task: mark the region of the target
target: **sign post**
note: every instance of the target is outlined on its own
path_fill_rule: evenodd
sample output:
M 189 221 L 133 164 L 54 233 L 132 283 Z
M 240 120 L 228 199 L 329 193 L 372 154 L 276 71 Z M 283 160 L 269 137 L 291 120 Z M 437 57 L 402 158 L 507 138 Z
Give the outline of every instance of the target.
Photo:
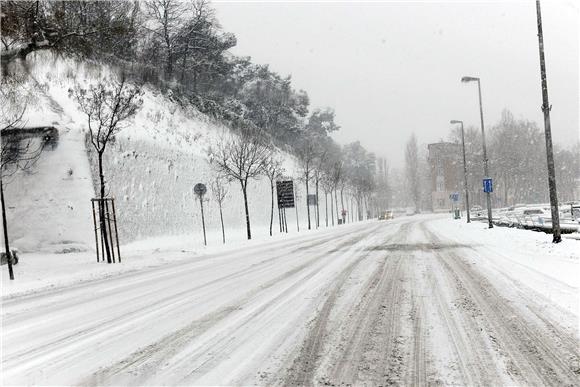
M 281 211 L 281 230 L 288 232 L 286 215 L 285 208 L 291 208 L 295 207 L 295 201 L 293 181 L 291 180 L 286 180 L 282 181 L 276 181 L 277 199 L 279 211 Z
M 454 215 L 454 219 L 460 219 L 460 213 L 458 208 L 457 207 L 457 203 L 459 202 L 459 198 L 460 196 L 459 192 L 453 192 L 450 196 L 451 202 L 452 200 L 452 204 Z
M 207 191 L 206 187 L 203 183 L 199 183 L 194 186 L 194 193 L 198 196 L 200 203 L 202 220 L 202 224 L 204 239 L 204 245 L 206 245 L 207 247 L 206 233 L 204 216 L 203 203 L 203 197 Z

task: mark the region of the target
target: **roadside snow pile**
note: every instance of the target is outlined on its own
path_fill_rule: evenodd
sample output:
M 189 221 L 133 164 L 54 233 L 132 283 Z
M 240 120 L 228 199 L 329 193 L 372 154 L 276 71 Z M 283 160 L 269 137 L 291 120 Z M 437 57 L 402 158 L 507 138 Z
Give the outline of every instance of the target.
M 194 234 L 201 234 L 201 220 L 198 201 L 193 197 L 193 187 L 198 181 L 208 185 L 207 203 L 204 207 L 207 227 L 210 231 L 220 229 L 217 203 L 213 200 L 209 186 L 215 176 L 206 158 L 207 148 L 221 137 L 231 135 L 228 129 L 214 122 L 191 107 L 182 106 L 171 98 L 149 88 L 145 88 L 142 108 L 105 152 L 104 168 L 108 194 L 116 199 L 117 214 L 121 244 L 154 236 Z M 96 158 L 87 139 L 87 119 L 68 92 L 77 85 L 85 87 L 112 76 L 111 69 L 89 63 L 55 57 L 48 52 L 38 52 L 28 57 L 28 86 L 34 98 L 29 105 L 24 118 L 27 126 L 51 125 L 59 129 L 61 141 L 55 152 L 43 154 L 31 176 L 17 175 L 6 191 L 10 237 L 15 247 L 25 251 L 71 252 L 95 248 L 90 199 L 94 197 L 96 178 Z M 263 179 L 249 184 L 249 208 L 252 225 L 262 232 L 267 232 L 270 214 L 270 188 L 267 180 Z M 241 191 L 239 185 L 231 184 L 223 209 L 227 237 L 235 233 L 244 233 L 245 221 Z M 305 223 L 306 216 L 305 199 L 298 197 L 298 217 Z M 296 167 L 292 157 L 288 156 L 285 163 L 288 175 L 294 175 Z M 211 233 L 210 243 L 221 243 L 221 234 Z M 288 224 L 296 222 L 294 211 L 289 211 Z

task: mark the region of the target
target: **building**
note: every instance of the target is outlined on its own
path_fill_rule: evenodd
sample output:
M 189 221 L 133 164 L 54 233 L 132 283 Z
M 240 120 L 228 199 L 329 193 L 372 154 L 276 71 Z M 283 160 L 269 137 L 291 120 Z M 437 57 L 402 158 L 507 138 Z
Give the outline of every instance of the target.
M 432 208 L 434 212 L 443 212 L 451 210 L 452 204 L 450 197 L 453 192 L 462 192 L 459 196 L 461 201 L 463 199 L 461 173 L 461 149 L 459 144 L 446 142 L 428 144 L 428 160 L 430 168 L 430 187 Z

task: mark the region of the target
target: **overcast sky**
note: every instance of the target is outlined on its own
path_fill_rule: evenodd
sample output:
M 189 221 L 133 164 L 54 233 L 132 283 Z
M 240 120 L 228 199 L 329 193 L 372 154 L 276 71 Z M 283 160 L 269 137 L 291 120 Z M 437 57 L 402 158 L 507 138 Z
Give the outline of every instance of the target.
M 396 165 L 402 165 L 404 144 L 413 131 L 422 145 L 448 138 L 450 119 L 463 120 L 466 125 L 480 125 L 476 84 L 462 84 L 459 79 L 464 75 L 480 76 L 481 80 L 485 124 L 490 128 L 498 121 L 504 108 L 510 109 L 516 117 L 537 121 L 543 130 L 535 1 L 498 1 L 476 2 L 457 1 L 383 2 L 213 2 L 224 30 L 237 34 L 238 44 L 232 51 L 235 55 L 251 56 L 256 63 L 269 64 L 273 70 L 283 75 L 292 75 L 295 88 L 307 90 L 313 107 L 333 106 L 341 131 L 334 136 L 341 144 L 359 139 L 366 148 Z M 553 137 L 557 143 L 568 144 L 579 139 L 579 2 L 572 0 L 543 0 L 542 10 L 549 90 L 550 96 Z

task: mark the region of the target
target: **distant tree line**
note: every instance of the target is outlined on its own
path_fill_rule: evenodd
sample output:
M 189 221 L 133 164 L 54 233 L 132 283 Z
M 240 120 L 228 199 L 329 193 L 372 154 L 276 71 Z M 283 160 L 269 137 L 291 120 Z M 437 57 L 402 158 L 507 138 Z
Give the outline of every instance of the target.
M 490 173 L 494 181 L 493 206 L 504 207 L 522 204 L 546 203 L 549 201 L 547 175 L 546 152 L 544 132 L 535 122 L 524 119 L 517 119 L 505 108 L 499 121 L 486 131 Z M 405 151 L 404 179 L 396 178 L 400 171 L 393 171 L 394 201 L 397 206 L 414 206 L 417 211 L 431 209 L 430 168 L 427 161 L 427 152 L 420 152 L 415 135 L 410 135 Z M 560 202 L 578 200 L 574 195 L 580 176 L 580 141 L 572 138 L 567 148 L 555 144 L 554 149 L 558 195 Z M 472 204 L 484 205 L 485 200 L 482 185 L 483 174 L 481 132 L 480 127 L 465 127 L 465 139 L 468 189 Z M 450 130 L 449 141 L 461 144 L 461 135 L 460 126 Z M 461 155 L 457 154 L 459 191 L 463 193 L 463 176 Z
M 545 203 L 549 202 L 548 191 L 545 137 L 542 129 L 535 122 L 524 119 L 516 119 L 509 110 L 504 109 L 501 118 L 489 131 L 488 148 L 489 166 L 494 182 L 494 206 L 508 206 L 520 203 Z M 558 193 L 559 201 L 564 202 L 574 200 L 574 188 L 580 176 L 580 142 L 575 138 L 570 140 L 569 147 L 554 145 L 554 152 Z M 468 186 L 475 203 L 482 203 L 484 199 L 481 187 L 483 178 L 482 161 L 481 129 L 468 126 L 465 130 L 465 137 L 468 173 Z M 450 133 L 450 140 L 460 143 L 461 136 L 457 128 Z

